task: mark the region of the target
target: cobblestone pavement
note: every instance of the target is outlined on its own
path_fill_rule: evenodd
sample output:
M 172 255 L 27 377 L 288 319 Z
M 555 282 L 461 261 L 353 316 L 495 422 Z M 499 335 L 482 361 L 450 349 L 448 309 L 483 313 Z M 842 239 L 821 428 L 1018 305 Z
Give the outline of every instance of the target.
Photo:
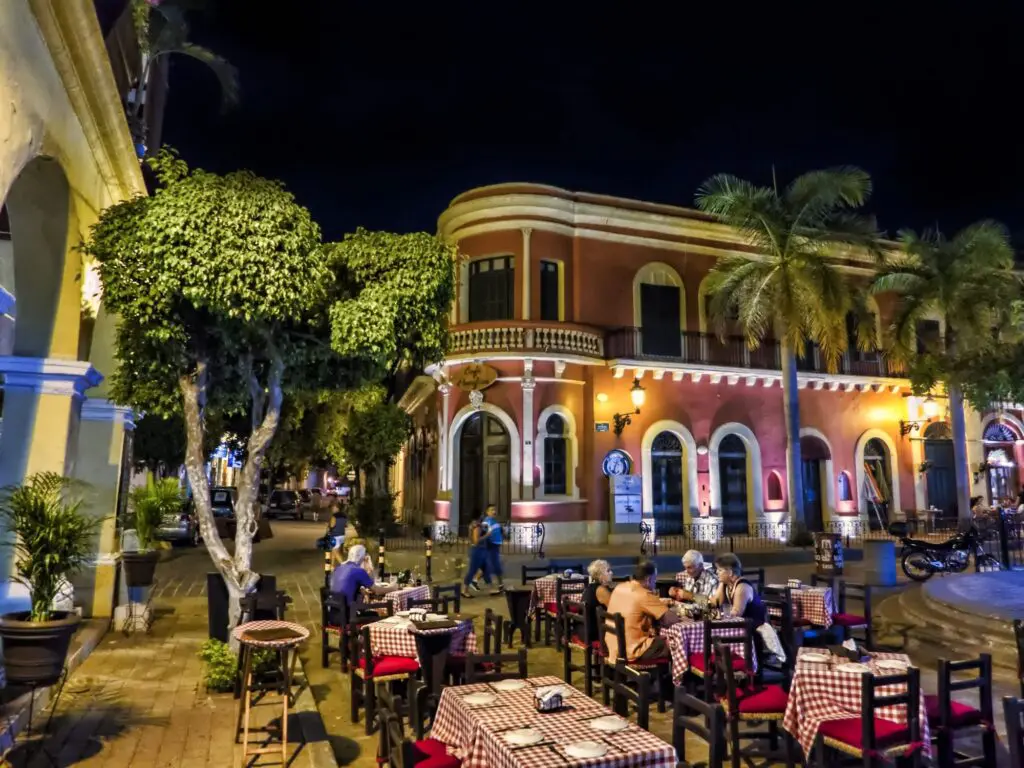
M 53 735 L 47 742 L 59 765 L 101 766 L 108 768 L 127 766 L 181 766 L 191 768 L 234 765 L 235 701 L 228 695 L 207 695 L 201 683 L 202 667 L 195 653 L 207 635 L 205 588 L 205 574 L 213 568 L 203 547 L 194 550 L 176 549 L 157 569 L 158 584 L 152 601 L 158 614 L 151 636 L 109 634 L 70 680 L 53 725 Z M 275 537 L 255 546 L 255 569 L 277 575 L 279 587 L 294 598 L 289 617 L 309 626 L 314 632 L 301 653 L 306 675 L 334 756 L 340 765 L 368 768 L 376 765 L 377 736 L 365 737 L 362 725 L 352 725 L 349 714 L 350 678 L 340 672 L 337 655 L 332 656 L 330 668 L 323 669 L 320 662 L 319 589 L 323 582 L 322 557 L 312 546 L 322 531 L 321 524 L 274 522 Z M 530 675 L 561 675 L 561 656 L 552 649 L 540 647 L 529 651 Z M 433 564 L 436 581 L 454 582 L 463 557 L 439 555 Z M 463 613 L 482 616 L 487 606 L 507 614 L 503 597 L 482 596 L 463 602 Z M 671 713 L 661 715 L 652 710 L 651 731 L 671 742 Z M 770 579 L 807 576 L 809 564 L 768 569 Z M 1005 740 L 999 703 L 1000 697 L 1014 692 L 1008 682 L 996 685 L 997 723 L 1003 745 Z M 422 564 L 422 558 L 394 552 L 390 565 L 404 568 Z M 934 665 L 923 664 L 923 685 L 929 692 L 935 689 Z M 687 748 L 690 759 L 700 759 L 702 744 L 696 740 Z M 276 756 L 265 756 L 256 765 L 280 765 Z M 281 711 L 271 704 L 261 717 L 271 717 L 269 710 Z M 291 765 L 306 765 L 297 758 Z M 294 719 L 290 728 L 298 736 Z M 39 759 L 30 766 L 47 764 Z M 1003 754 L 998 765 L 1007 764 Z

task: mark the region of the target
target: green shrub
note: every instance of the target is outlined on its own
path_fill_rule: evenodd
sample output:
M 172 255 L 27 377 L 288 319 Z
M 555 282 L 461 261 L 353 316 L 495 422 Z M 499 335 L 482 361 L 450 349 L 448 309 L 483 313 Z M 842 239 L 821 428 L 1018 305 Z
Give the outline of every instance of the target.
M 167 478 L 156 482 L 150 473 L 147 477 L 146 485 L 134 488 L 130 493 L 125 525 L 135 529 L 140 551 L 147 551 L 153 548 L 156 540 L 156 532 L 165 516 L 181 513 L 184 500 L 178 481 L 173 478 Z
M 239 673 L 237 655 L 228 644 L 212 638 L 204 642 L 197 656 L 206 664 L 204 679 L 207 690 L 217 692 L 233 692 Z M 253 671 L 256 676 L 267 675 L 276 669 L 279 656 L 271 649 L 258 649 L 253 656 Z
M 352 511 L 351 521 L 359 535 L 371 541 L 376 542 L 383 528 L 385 536 L 395 536 L 398 531 L 398 525 L 394 515 L 394 495 L 386 494 L 368 494 L 355 500 L 351 505 Z

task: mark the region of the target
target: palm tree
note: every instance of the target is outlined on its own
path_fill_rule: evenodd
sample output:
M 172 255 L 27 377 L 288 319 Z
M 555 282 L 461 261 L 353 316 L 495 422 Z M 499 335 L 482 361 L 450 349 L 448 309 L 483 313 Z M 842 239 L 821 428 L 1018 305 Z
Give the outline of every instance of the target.
M 942 381 L 946 384 L 953 441 L 958 512 L 960 520 L 970 520 L 970 487 L 967 451 L 963 391 L 956 379 L 947 374 L 956 364 L 957 354 L 983 355 L 994 348 L 998 338 L 994 330 L 998 328 L 1018 297 L 1022 281 L 1014 272 L 1014 255 L 1006 229 L 994 221 L 981 221 L 963 229 L 950 240 L 934 229 L 919 235 L 907 230 L 900 233 L 902 249 L 878 274 L 872 287 L 872 293 L 895 292 L 900 298 L 886 335 L 889 358 L 911 369 L 917 380 Z M 933 348 L 917 345 L 918 322 L 929 319 L 940 321 L 940 337 Z
M 843 167 L 809 172 L 795 179 L 781 193 L 775 184 L 766 188 L 724 173 L 711 177 L 699 189 L 696 200 L 698 207 L 741 233 L 757 255 L 734 255 L 719 260 L 709 274 L 710 317 L 718 333 L 722 336 L 731 317 L 753 349 L 774 332 L 780 344 L 788 463 L 789 513 L 795 528 L 804 524 L 799 408 L 797 378 L 797 359 L 809 343 L 817 344 L 829 370 L 834 370 L 848 343 L 846 316 L 855 305 L 854 292 L 832 258 L 838 249 L 865 248 L 877 254 L 878 235 L 873 218 L 856 213 L 871 194 L 870 176 L 856 167 Z

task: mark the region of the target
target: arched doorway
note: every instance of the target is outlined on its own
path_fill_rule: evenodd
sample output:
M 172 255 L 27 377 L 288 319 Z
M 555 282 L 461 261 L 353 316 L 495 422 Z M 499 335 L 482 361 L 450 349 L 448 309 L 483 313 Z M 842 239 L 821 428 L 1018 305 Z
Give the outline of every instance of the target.
M 721 441 L 719 448 L 719 475 L 721 511 L 723 522 L 723 533 L 728 534 L 740 534 L 748 532 L 748 495 L 747 472 L 747 452 L 746 445 L 740 437 L 734 434 L 728 434 Z
M 684 285 L 676 270 L 666 264 L 654 262 L 645 265 L 635 274 L 633 289 L 634 311 L 634 322 L 639 330 L 641 352 L 644 356 L 663 357 L 680 357 L 682 353 L 682 332 L 685 328 L 685 300 Z
M 652 508 L 656 530 L 659 535 L 670 535 L 682 533 L 683 527 L 683 449 L 679 438 L 671 432 L 663 431 L 656 436 L 651 447 L 652 497 Z
M 1017 465 L 1015 459 L 1015 444 L 1019 437 L 1010 426 L 997 420 L 986 425 L 983 435 L 987 485 L 989 494 L 989 503 L 994 506 L 1001 503 L 1001 500 L 1009 498 L 1016 502 L 1019 489 Z
M 476 513 L 482 513 L 490 504 L 496 507 L 499 518 L 506 521 L 510 518 L 511 484 L 511 442 L 508 432 L 498 419 L 486 412 L 477 412 L 468 417 L 462 425 L 459 443 L 459 531 L 464 535 L 469 522 Z
M 951 428 L 946 422 L 937 422 L 928 425 L 923 434 L 924 444 L 924 459 L 927 467 L 926 480 L 927 502 L 930 508 L 938 509 L 937 519 L 955 520 L 957 516 L 955 465 Z
M 824 517 L 828 487 L 832 480 L 828 475 L 828 463 L 831 458 L 828 446 L 821 438 L 809 435 L 800 437 L 803 488 L 804 492 L 803 507 L 804 521 L 810 531 L 824 531 Z
M 864 446 L 864 487 L 857 490 L 867 502 L 869 527 L 873 530 L 887 529 L 893 496 L 893 479 L 891 473 L 891 461 L 886 444 L 880 438 L 870 438 Z

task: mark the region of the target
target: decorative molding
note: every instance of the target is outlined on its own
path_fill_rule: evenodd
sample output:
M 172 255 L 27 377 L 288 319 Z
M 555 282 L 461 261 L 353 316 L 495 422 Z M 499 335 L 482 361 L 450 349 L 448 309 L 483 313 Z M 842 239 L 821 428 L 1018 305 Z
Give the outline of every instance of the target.
M 131 407 L 117 405 L 104 398 L 90 398 L 86 397 L 82 405 L 80 418 L 84 421 L 108 421 L 121 424 L 124 429 L 129 431 L 134 429 L 137 421 L 143 414 L 135 412 Z
M 579 448 L 575 415 L 563 405 L 555 404 L 544 408 L 538 417 L 535 443 L 538 447 L 536 464 L 539 470 L 539 484 L 536 490 L 537 498 L 576 500 L 580 497 L 575 474 L 579 465 Z M 566 424 L 565 438 L 569 443 L 566 471 L 566 495 L 544 496 L 545 469 L 544 452 L 545 441 L 548 436 L 546 431 L 547 419 L 553 415 L 559 416 Z M 532 463 L 531 461 L 530 474 L 532 483 Z
M 469 401 L 474 411 L 479 411 L 483 405 L 484 399 L 483 391 L 478 390 L 474 390 L 469 393 Z
M 752 503 L 754 516 L 759 517 L 764 513 L 763 494 L 764 482 L 760 447 L 756 436 L 750 428 L 737 422 L 729 422 L 718 427 L 711 436 L 709 443 L 709 478 L 711 515 L 721 517 L 721 499 L 719 455 L 719 447 L 721 442 L 727 435 L 734 434 L 744 442 L 746 448 L 748 465 L 748 515 Z
M 4 390 L 14 390 L 29 391 L 41 394 L 51 394 L 78 397 L 84 396 L 85 391 L 100 384 L 104 378 L 88 361 L 76 361 L 51 358 L 43 358 L 8 356 L 0 356 L 0 371 L 4 378 Z
M 679 440 L 683 450 L 681 458 L 683 475 L 686 479 L 684 491 L 684 519 L 695 522 L 700 516 L 699 503 L 700 499 L 697 466 L 698 447 L 691 433 L 683 424 L 669 420 L 660 420 L 649 426 L 642 438 L 641 451 L 642 512 L 644 517 L 650 517 L 653 513 L 652 449 L 655 438 L 663 432 L 669 432 Z
M 450 388 L 450 384 L 446 383 L 435 387 L 434 379 L 426 375 L 417 377 L 402 396 L 397 405 L 406 412 L 410 414 L 416 411 L 430 396 L 434 391 L 442 386 Z
M 561 359 L 557 359 L 554 364 L 554 371 L 556 379 L 561 379 L 564 373 L 566 366 L 566 361 Z

